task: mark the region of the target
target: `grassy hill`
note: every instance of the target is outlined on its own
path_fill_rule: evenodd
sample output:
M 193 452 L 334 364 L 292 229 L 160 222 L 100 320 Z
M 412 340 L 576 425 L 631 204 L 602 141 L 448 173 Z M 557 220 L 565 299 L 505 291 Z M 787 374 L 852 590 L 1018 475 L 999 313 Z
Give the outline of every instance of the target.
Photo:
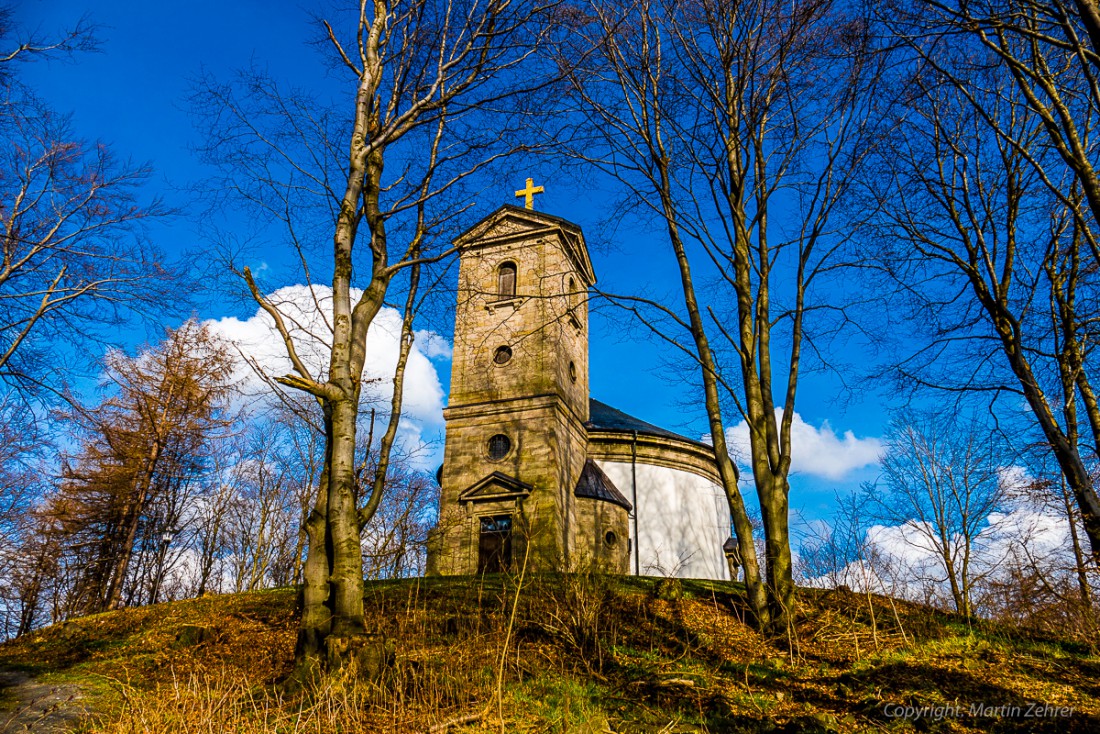
M 44 682 L 80 685 L 93 716 L 84 729 L 95 732 L 468 732 L 712 732 L 999 731 L 1100 732 L 1100 659 L 1081 646 L 967 621 L 910 604 L 845 592 L 804 591 L 795 631 L 780 640 L 766 640 L 742 622 L 745 608 L 739 585 L 712 582 L 670 583 L 649 579 L 545 575 L 527 580 L 518 595 L 512 578 L 419 579 L 371 583 L 366 590 L 369 624 L 393 642 L 394 661 L 383 681 L 369 685 L 332 677 L 317 690 L 295 691 L 279 684 L 290 669 L 295 632 L 293 589 L 213 597 L 125 610 L 70 621 L 0 645 L 0 668 L 18 669 Z

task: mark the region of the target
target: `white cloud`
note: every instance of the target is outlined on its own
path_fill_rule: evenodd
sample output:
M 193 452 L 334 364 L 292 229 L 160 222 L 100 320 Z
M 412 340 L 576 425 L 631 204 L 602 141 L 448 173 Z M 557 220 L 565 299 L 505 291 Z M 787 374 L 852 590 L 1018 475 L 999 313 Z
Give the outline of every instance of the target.
M 403 395 L 402 443 L 409 450 L 423 439 L 433 441 L 443 425 L 444 392 L 433 359 L 450 357 L 450 347 L 446 339 L 433 332 L 421 330 L 414 333 L 414 344 L 407 362 Z M 331 288 L 323 285 L 294 285 L 278 289 L 266 297 L 281 311 L 300 358 L 316 379 L 323 379 L 327 371 L 331 338 Z M 398 359 L 401 312 L 384 306 L 374 319 L 367 336 L 363 398 L 364 408 L 377 408 L 382 415 L 388 410 L 393 388 L 392 375 Z M 243 320 L 231 316 L 206 322 L 214 332 L 234 344 L 245 357 L 273 377 L 291 373 L 291 363 L 273 320 L 264 310 L 258 308 L 253 315 Z M 262 395 L 269 389 L 242 359 L 235 376 L 247 394 Z M 362 293 L 352 291 L 353 301 Z
M 1025 468 L 1015 465 L 997 468 L 998 482 L 1001 490 L 1007 493 L 1021 493 L 1036 482 L 1030 475 Z
M 444 338 L 437 333 L 425 330 L 417 330 L 415 333 L 415 342 L 429 359 L 442 358 L 450 359 L 452 355 L 452 348 L 450 343 Z
M 951 598 L 945 566 L 928 525 L 911 520 L 898 526 L 874 525 L 865 532 L 861 560 L 853 561 L 834 575 L 810 579 L 806 582 L 808 586 L 827 587 L 840 582 L 858 590 L 868 590 L 922 602 L 937 602 L 948 607 Z M 1066 517 L 1048 510 L 1021 503 L 1002 512 L 991 513 L 986 519 L 986 523 L 972 543 L 969 572 L 974 580 L 1011 582 L 1009 576 L 1014 568 L 1027 567 L 1034 563 L 1048 569 L 1064 570 L 1073 567 L 1070 528 Z M 950 540 L 961 551 L 963 540 L 960 535 Z
M 839 436 L 826 420 L 819 429 L 807 424 L 796 411 L 793 418 L 791 429 L 792 453 L 792 471 L 834 480 L 842 478 L 852 471 L 878 463 L 883 446 L 878 438 L 858 438 L 850 430 Z M 748 423 L 743 421 L 727 429 L 726 434 L 732 455 L 742 464 L 747 466 L 751 455 Z M 782 421 L 783 409 L 776 409 L 776 422 Z

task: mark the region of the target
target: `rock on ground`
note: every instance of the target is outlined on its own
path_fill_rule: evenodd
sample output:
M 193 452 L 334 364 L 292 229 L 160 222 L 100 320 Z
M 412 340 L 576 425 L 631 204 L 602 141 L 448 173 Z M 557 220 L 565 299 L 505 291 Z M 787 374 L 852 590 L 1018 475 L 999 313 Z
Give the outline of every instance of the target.
M 49 685 L 40 683 L 26 675 L 15 671 L 0 670 L 0 734 L 30 733 L 35 734 L 55 734 L 71 731 L 86 713 L 81 701 L 81 689 L 72 685 Z

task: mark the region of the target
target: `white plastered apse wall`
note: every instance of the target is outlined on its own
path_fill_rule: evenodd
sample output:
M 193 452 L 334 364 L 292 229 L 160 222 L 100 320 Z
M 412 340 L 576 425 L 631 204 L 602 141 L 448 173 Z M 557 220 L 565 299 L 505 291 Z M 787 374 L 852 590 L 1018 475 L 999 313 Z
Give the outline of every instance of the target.
M 635 566 L 634 553 L 639 553 L 641 575 L 722 580 L 729 580 L 729 572 L 722 545 L 730 535 L 731 522 L 725 494 L 717 484 L 691 472 L 665 467 L 643 464 L 639 462 L 636 466 L 637 494 L 637 537 L 633 541 L 630 569 L 633 574 Z M 601 461 L 596 462 L 627 499 L 634 503 L 634 490 L 631 462 Z M 635 533 L 631 519 L 631 537 Z

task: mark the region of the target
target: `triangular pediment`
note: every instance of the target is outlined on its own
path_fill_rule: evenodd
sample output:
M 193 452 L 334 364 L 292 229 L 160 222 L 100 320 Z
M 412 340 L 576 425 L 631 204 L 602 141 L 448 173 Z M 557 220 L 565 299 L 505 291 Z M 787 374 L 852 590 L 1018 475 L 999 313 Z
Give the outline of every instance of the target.
M 504 205 L 455 239 L 453 244 L 462 249 L 473 249 L 520 240 L 526 240 L 557 235 L 581 276 L 587 280 L 590 286 L 596 279 L 580 227 L 559 217 L 510 205 Z
M 493 472 L 472 485 L 460 493 L 458 497 L 459 502 L 495 501 L 504 500 L 519 500 L 528 496 L 533 489 L 533 486 L 500 472 Z

